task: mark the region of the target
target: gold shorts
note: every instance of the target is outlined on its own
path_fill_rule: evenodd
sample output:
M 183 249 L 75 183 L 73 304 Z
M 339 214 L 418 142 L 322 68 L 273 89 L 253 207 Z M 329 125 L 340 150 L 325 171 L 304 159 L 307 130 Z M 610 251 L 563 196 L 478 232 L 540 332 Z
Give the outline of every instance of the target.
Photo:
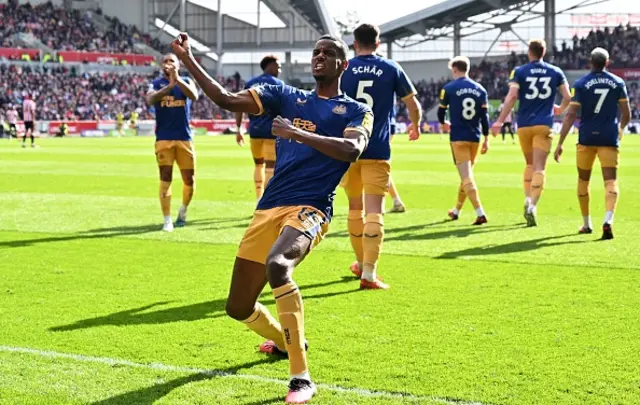
M 587 146 L 579 144 L 578 143 L 576 156 L 577 164 L 577 168 L 585 170 L 592 170 L 596 156 L 597 156 L 602 168 L 617 168 L 619 163 L 619 151 L 617 147 L 603 146 Z
M 552 128 L 544 125 L 536 125 L 538 126 L 522 127 L 517 129 L 517 132 L 521 148 L 524 154 L 532 153 L 534 148 L 540 149 L 548 153 L 550 152 L 552 144 Z
M 376 195 L 385 195 L 389 186 L 390 172 L 390 162 L 386 160 L 377 160 L 363 159 L 353 163 L 343 177 L 341 184 L 345 189 L 348 198 L 361 196 L 363 194 Z
M 251 152 L 254 159 L 263 159 L 267 161 L 276 161 L 276 139 L 270 139 L 250 138 L 250 142 Z
M 472 166 L 475 164 L 477 156 L 479 146 L 479 142 L 461 141 L 455 141 L 450 143 L 453 159 L 456 166 L 466 161 L 470 161 Z
M 178 167 L 182 170 L 194 169 L 195 165 L 195 152 L 193 142 L 189 141 L 161 140 L 155 142 L 155 150 L 157 161 L 159 166 L 173 166 L 174 162 L 177 162 Z
M 328 230 L 328 223 L 325 216 L 315 208 L 307 206 L 288 206 L 284 207 L 278 207 L 266 210 L 256 210 L 252 220 L 244 234 L 236 256 L 240 258 L 259 263 L 265 264 L 270 251 L 285 226 L 290 226 L 301 232 L 311 240 L 310 250 L 319 244 Z

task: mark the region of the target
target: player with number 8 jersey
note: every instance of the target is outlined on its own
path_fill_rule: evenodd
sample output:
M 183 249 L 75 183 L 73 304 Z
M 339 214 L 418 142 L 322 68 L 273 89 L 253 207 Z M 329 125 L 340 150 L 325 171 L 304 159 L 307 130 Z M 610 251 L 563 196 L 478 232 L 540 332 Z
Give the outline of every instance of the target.
M 455 207 L 447 213 L 452 220 L 457 220 L 466 198 L 470 200 L 476 212 L 477 217 L 473 225 L 481 225 L 487 223 L 487 219 L 481 204 L 473 174 L 473 167 L 476 161 L 481 132 L 485 137 L 481 152 L 486 153 L 489 148 L 488 144 L 489 126 L 487 109 L 488 105 L 488 95 L 486 90 L 478 83 L 469 78 L 470 61 L 468 57 L 458 56 L 450 61 L 449 66 L 454 80 L 445 85 L 441 92 L 438 116 L 441 125 L 446 125 L 445 118 L 447 108 L 450 108 L 450 140 L 454 163 L 458 170 L 461 181 L 458 190 L 458 199 Z
M 376 51 L 380 44 L 380 32 L 378 27 L 368 24 L 361 24 L 354 32 L 354 48 L 357 55 L 349 61 L 349 65 L 342 78 L 341 89 L 346 95 L 368 105 L 374 112 L 373 130 L 368 145 L 358 161 L 351 165 L 342 182 L 349 200 L 348 230 L 356 258 L 350 269 L 352 273 L 360 279 L 360 288 L 365 289 L 387 289 L 388 285 L 379 280 L 376 275 L 376 269 L 382 247 L 384 231 L 383 224 L 384 200 L 390 181 L 390 166 L 391 150 L 390 143 L 391 119 L 396 95 L 400 97 L 407 106 L 412 123 L 409 131 L 411 140 L 418 140 L 421 116 L 421 107 L 416 97 L 417 92 L 402 68 L 395 62 L 377 55 Z
M 569 105 L 571 98 L 566 78 L 561 69 L 543 60 L 546 50 L 546 44 L 544 40 L 531 40 L 529 44 L 528 56 L 530 62 L 513 70 L 510 77 L 510 89 L 503 109 L 498 119 L 493 126 L 494 135 L 500 130 L 507 116 L 512 110 L 517 99 L 519 103 L 517 123 L 518 127 L 517 131 L 520 144 L 526 163 L 524 174 L 525 210 L 524 215 L 529 227 L 537 225 L 537 206 L 543 191 L 545 180 L 545 169 L 552 142 L 552 136 L 553 116 L 562 113 Z M 559 90 L 563 100 L 560 106 L 555 106 L 555 100 Z

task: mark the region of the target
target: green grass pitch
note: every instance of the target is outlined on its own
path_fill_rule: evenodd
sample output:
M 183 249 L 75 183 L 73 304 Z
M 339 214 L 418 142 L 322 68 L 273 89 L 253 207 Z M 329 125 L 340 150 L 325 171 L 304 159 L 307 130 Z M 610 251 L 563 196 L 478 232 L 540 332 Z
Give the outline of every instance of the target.
M 477 184 L 490 222 L 486 227 L 471 227 L 474 211 L 466 205 L 459 222 L 445 222 L 446 212 L 455 202 L 458 181 L 447 141 L 431 135 L 411 144 L 402 136 L 394 140 L 393 174 L 409 212 L 385 216 L 386 239 L 379 272 L 392 287 L 390 291 L 361 291 L 347 270 L 353 259 L 346 232 L 346 198 L 339 188 L 330 234 L 293 275 L 304 295 L 311 373 L 320 388 L 314 404 L 639 404 L 640 398 L 640 255 L 638 245 L 640 222 L 640 137 L 627 136 L 622 143 L 620 176 L 621 194 L 612 241 L 598 241 L 604 210 L 604 191 L 598 165 L 592 183 L 592 209 L 596 230 L 593 235 L 576 235 L 581 222 L 575 189 L 577 181 L 574 148 L 566 146 L 563 164 L 549 161 L 547 185 L 539 209 L 539 228 L 525 228 L 522 213 L 521 175 L 524 163 L 517 145 L 494 138 L 489 154 L 481 157 L 476 169 Z M 256 352 L 261 339 L 223 313 L 236 248 L 254 208 L 253 169 L 249 149 L 236 146 L 233 137 L 198 137 L 197 188 L 187 227 L 170 234 L 162 233 L 153 138 L 42 139 L 40 149 L 20 149 L 19 143 L 2 140 L 0 151 L 0 404 L 93 404 L 98 405 L 205 404 L 244 405 L 281 403 L 286 392 L 287 361 L 274 361 Z M 175 180 L 173 217 L 180 203 L 181 183 Z M 261 301 L 275 311 L 271 292 L 266 290 Z

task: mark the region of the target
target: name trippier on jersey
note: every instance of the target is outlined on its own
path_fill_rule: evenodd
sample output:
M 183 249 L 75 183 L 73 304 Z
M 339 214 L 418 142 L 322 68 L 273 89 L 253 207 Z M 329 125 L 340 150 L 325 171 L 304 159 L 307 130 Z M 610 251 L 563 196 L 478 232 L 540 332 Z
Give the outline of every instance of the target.
M 471 94 L 477 97 L 481 97 L 482 96 L 481 92 L 477 89 L 473 88 L 462 88 L 456 91 L 456 95 L 459 96 L 466 94 Z
M 354 67 L 351 69 L 354 75 L 355 74 L 373 74 L 377 76 L 377 77 L 381 77 L 384 73 L 384 71 L 378 67 L 374 65 L 369 65 L 365 66 L 358 66 Z
M 547 73 L 547 69 L 545 68 L 532 68 L 531 70 L 530 68 L 530 73 L 533 74 L 545 74 Z
M 618 84 L 614 81 L 608 78 L 594 78 L 590 80 L 584 85 L 587 90 L 594 85 L 599 84 L 605 84 L 609 86 L 614 89 L 618 88 Z

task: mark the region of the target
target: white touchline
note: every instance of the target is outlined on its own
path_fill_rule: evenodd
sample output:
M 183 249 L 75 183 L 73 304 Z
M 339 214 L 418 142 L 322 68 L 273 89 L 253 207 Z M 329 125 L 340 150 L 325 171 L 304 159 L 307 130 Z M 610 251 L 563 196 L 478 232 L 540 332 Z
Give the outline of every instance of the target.
M 272 383 L 282 385 L 287 385 L 288 381 L 256 375 L 242 374 L 235 374 L 213 369 L 206 369 L 169 365 L 158 363 L 139 363 L 127 360 L 104 357 L 98 357 L 28 348 L 0 345 L 0 352 L 7 352 L 28 354 L 50 358 L 58 358 L 69 359 L 81 362 L 123 366 L 172 372 L 210 375 L 214 377 L 231 378 L 249 380 Z M 351 394 L 363 397 L 381 397 L 414 400 L 428 400 L 444 404 L 459 405 L 486 405 L 480 402 L 472 402 L 453 400 L 435 397 L 421 396 L 380 391 L 375 391 L 358 388 L 348 388 L 335 385 L 321 383 L 316 385 L 319 389 L 341 393 Z

